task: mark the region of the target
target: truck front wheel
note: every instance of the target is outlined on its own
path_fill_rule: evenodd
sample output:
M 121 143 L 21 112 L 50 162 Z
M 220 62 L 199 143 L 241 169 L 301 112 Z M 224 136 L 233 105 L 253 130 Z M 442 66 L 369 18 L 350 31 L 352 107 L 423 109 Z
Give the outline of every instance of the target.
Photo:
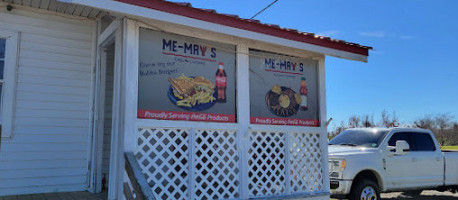
M 370 180 L 364 179 L 359 179 L 352 188 L 350 194 L 350 200 L 380 200 L 380 193 L 377 184 Z

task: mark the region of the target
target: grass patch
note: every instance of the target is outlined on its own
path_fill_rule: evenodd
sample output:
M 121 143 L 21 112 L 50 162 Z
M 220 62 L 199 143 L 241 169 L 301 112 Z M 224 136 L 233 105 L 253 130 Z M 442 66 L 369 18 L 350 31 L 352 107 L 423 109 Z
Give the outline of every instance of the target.
M 444 150 L 458 150 L 458 146 L 442 146 L 441 149 Z

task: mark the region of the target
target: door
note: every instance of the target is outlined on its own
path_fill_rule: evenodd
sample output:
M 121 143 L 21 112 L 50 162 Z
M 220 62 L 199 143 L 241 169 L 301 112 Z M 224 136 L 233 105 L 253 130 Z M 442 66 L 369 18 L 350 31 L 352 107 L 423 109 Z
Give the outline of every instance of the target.
M 411 153 L 412 159 L 413 164 L 415 165 L 415 169 L 417 176 L 414 181 L 415 181 L 416 186 L 421 187 L 439 186 L 442 185 L 444 170 L 444 163 L 441 151 L 438 147 L 436 150 L 436 146 L 430 134 L 428 133 L 421 133 L 418 132 L 414 133 L 409 133 L 412 140 L 413 140 L 414 146 Z
M 110 160 L 112 129 L 112 117 L 113 95 L 113 90 L 114 56 L 114 42 L 103 49 L 102 55 L 103 61 L 102 71 L 102 76 L 101 81 L 103 81 L 100 88 L 103 96 L 100 102 L 100 109 L 101 107 L 99 118 L 99 132 L 96 134 L 100 134 L 101 142 L 99 143 L 102 147 L 101 149 L 102 153 L 101 157 L 102 161 L 101 170 L 101 190 L 108 190 L 108 186 L 110 166 Z
M 98 52 L 98 64 L 96 70 L 96 85 L 94 95 L 94 128 L 92 140 L 92 144 L 91 175 L 89 187 L 91 192 L 108 192 L 108 199 L 116 199 L 117 189 L 113 187 L 118 179 L 117 168 L 117 148 L 112 148 L 117 146 L 118 140 L 116 136 L 116 118 L 117 114 L 116 98 L 117 92 L 116 81 L 118 73 L 116 71 L 120 62 L 119 50 L 120 36 L 118 29 L 119 23 L 115 20 L 99 35 Z
M 414 188 L 423 187 L 440 186 L 442 182 L 444 170 L 443 158 L 440 149 L 436 149 L 436 146 L 430 134 L 429 133 L 413 132 L 397 132 L 399 133 L 394 133 L 388 142 L 388 146 L 395 146 L 397 140 L 404 140 L 409 143 L 410 151 L 407 155 L 386 155 L 386 166 L 387 186 L 390 188 Z
M 386 182 L 387 188 L 407 188 L 414 184 L 414 177 L 418 176 L 416 170 L 416 163 L 413 162 L 413 158 L 411 152 L 405 155 L 393 155 L 393 152 L 386 151 L 386 157 L 385 155 L 386 165 Z M 406 141 L 409 145 L 409 150 L 412 150 L 412 141 L 411 141 L 408 133 L 402 132 L 394 133 L 388 141 L 388 146 L 395 146 L 397 140 L 402 140 Z
M 108 191 L 108 186 L 110 174 L 110 159 L 111 151 L 112 129 L 113 92 L 114 64 L 114 42 L 109 42 L 109 43 L 100 47 L 99 51 L 99 64 L 97 72 L 97 86 L 95 98 L 96 109 L 94 114 L 95 118 L 94 125 L 95 129 L 93 143 L 94 156 L 93 161 L 95 163 L 93 176 L 94 180 L 93 187 L 93 192 L 97 192 Z

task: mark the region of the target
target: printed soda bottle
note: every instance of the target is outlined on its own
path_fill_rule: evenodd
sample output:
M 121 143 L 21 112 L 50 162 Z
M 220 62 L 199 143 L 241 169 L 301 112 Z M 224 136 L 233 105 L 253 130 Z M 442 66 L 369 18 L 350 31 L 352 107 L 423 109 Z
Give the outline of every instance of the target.
M 308 109 L 307 100 L 307 95 L 308 91 L 306 85 L 306 81 L 305 77 L 302 77 L 301 79 L 301 83 L 300 92 L 301 98 L 302 100 L 300 106 L 301 110 L 306 110 Z
M 216 101 L 221 103 L 225 103 L 226 101 L 226 92 L 227 80 L 226 73 L 224 69 L 224 64 L 223 62 L 219 62 L 219 66 L 217 71 L 216 74 L 215 83 L 217 91 L 217 97 Z

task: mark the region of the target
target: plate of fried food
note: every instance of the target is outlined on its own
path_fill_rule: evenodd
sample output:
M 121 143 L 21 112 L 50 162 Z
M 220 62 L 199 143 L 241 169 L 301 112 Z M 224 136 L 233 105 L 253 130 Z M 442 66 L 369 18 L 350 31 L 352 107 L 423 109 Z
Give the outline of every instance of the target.
M 271 112 L 275 115 L 282 117 L 288 117 L 297 114 L 300 107 L 300 103 L 302 102 L 301 96 L 289 87 L 274 85 L 271 90 L 266 93 L 265 100 L 268 107 Z
M 171 101 L 177 106 L 184 109 L 192 111 L 199 111 L 207 109 L 214 105 L 216 99 L 215 95 L 215 87 L 213 83 L 204 77 L 200 76 L 194 77 L 188 77 L 183 74 L 176 78 L 169 78 L 168 80 L 171 85 L 168 92 L 168 96 Z

